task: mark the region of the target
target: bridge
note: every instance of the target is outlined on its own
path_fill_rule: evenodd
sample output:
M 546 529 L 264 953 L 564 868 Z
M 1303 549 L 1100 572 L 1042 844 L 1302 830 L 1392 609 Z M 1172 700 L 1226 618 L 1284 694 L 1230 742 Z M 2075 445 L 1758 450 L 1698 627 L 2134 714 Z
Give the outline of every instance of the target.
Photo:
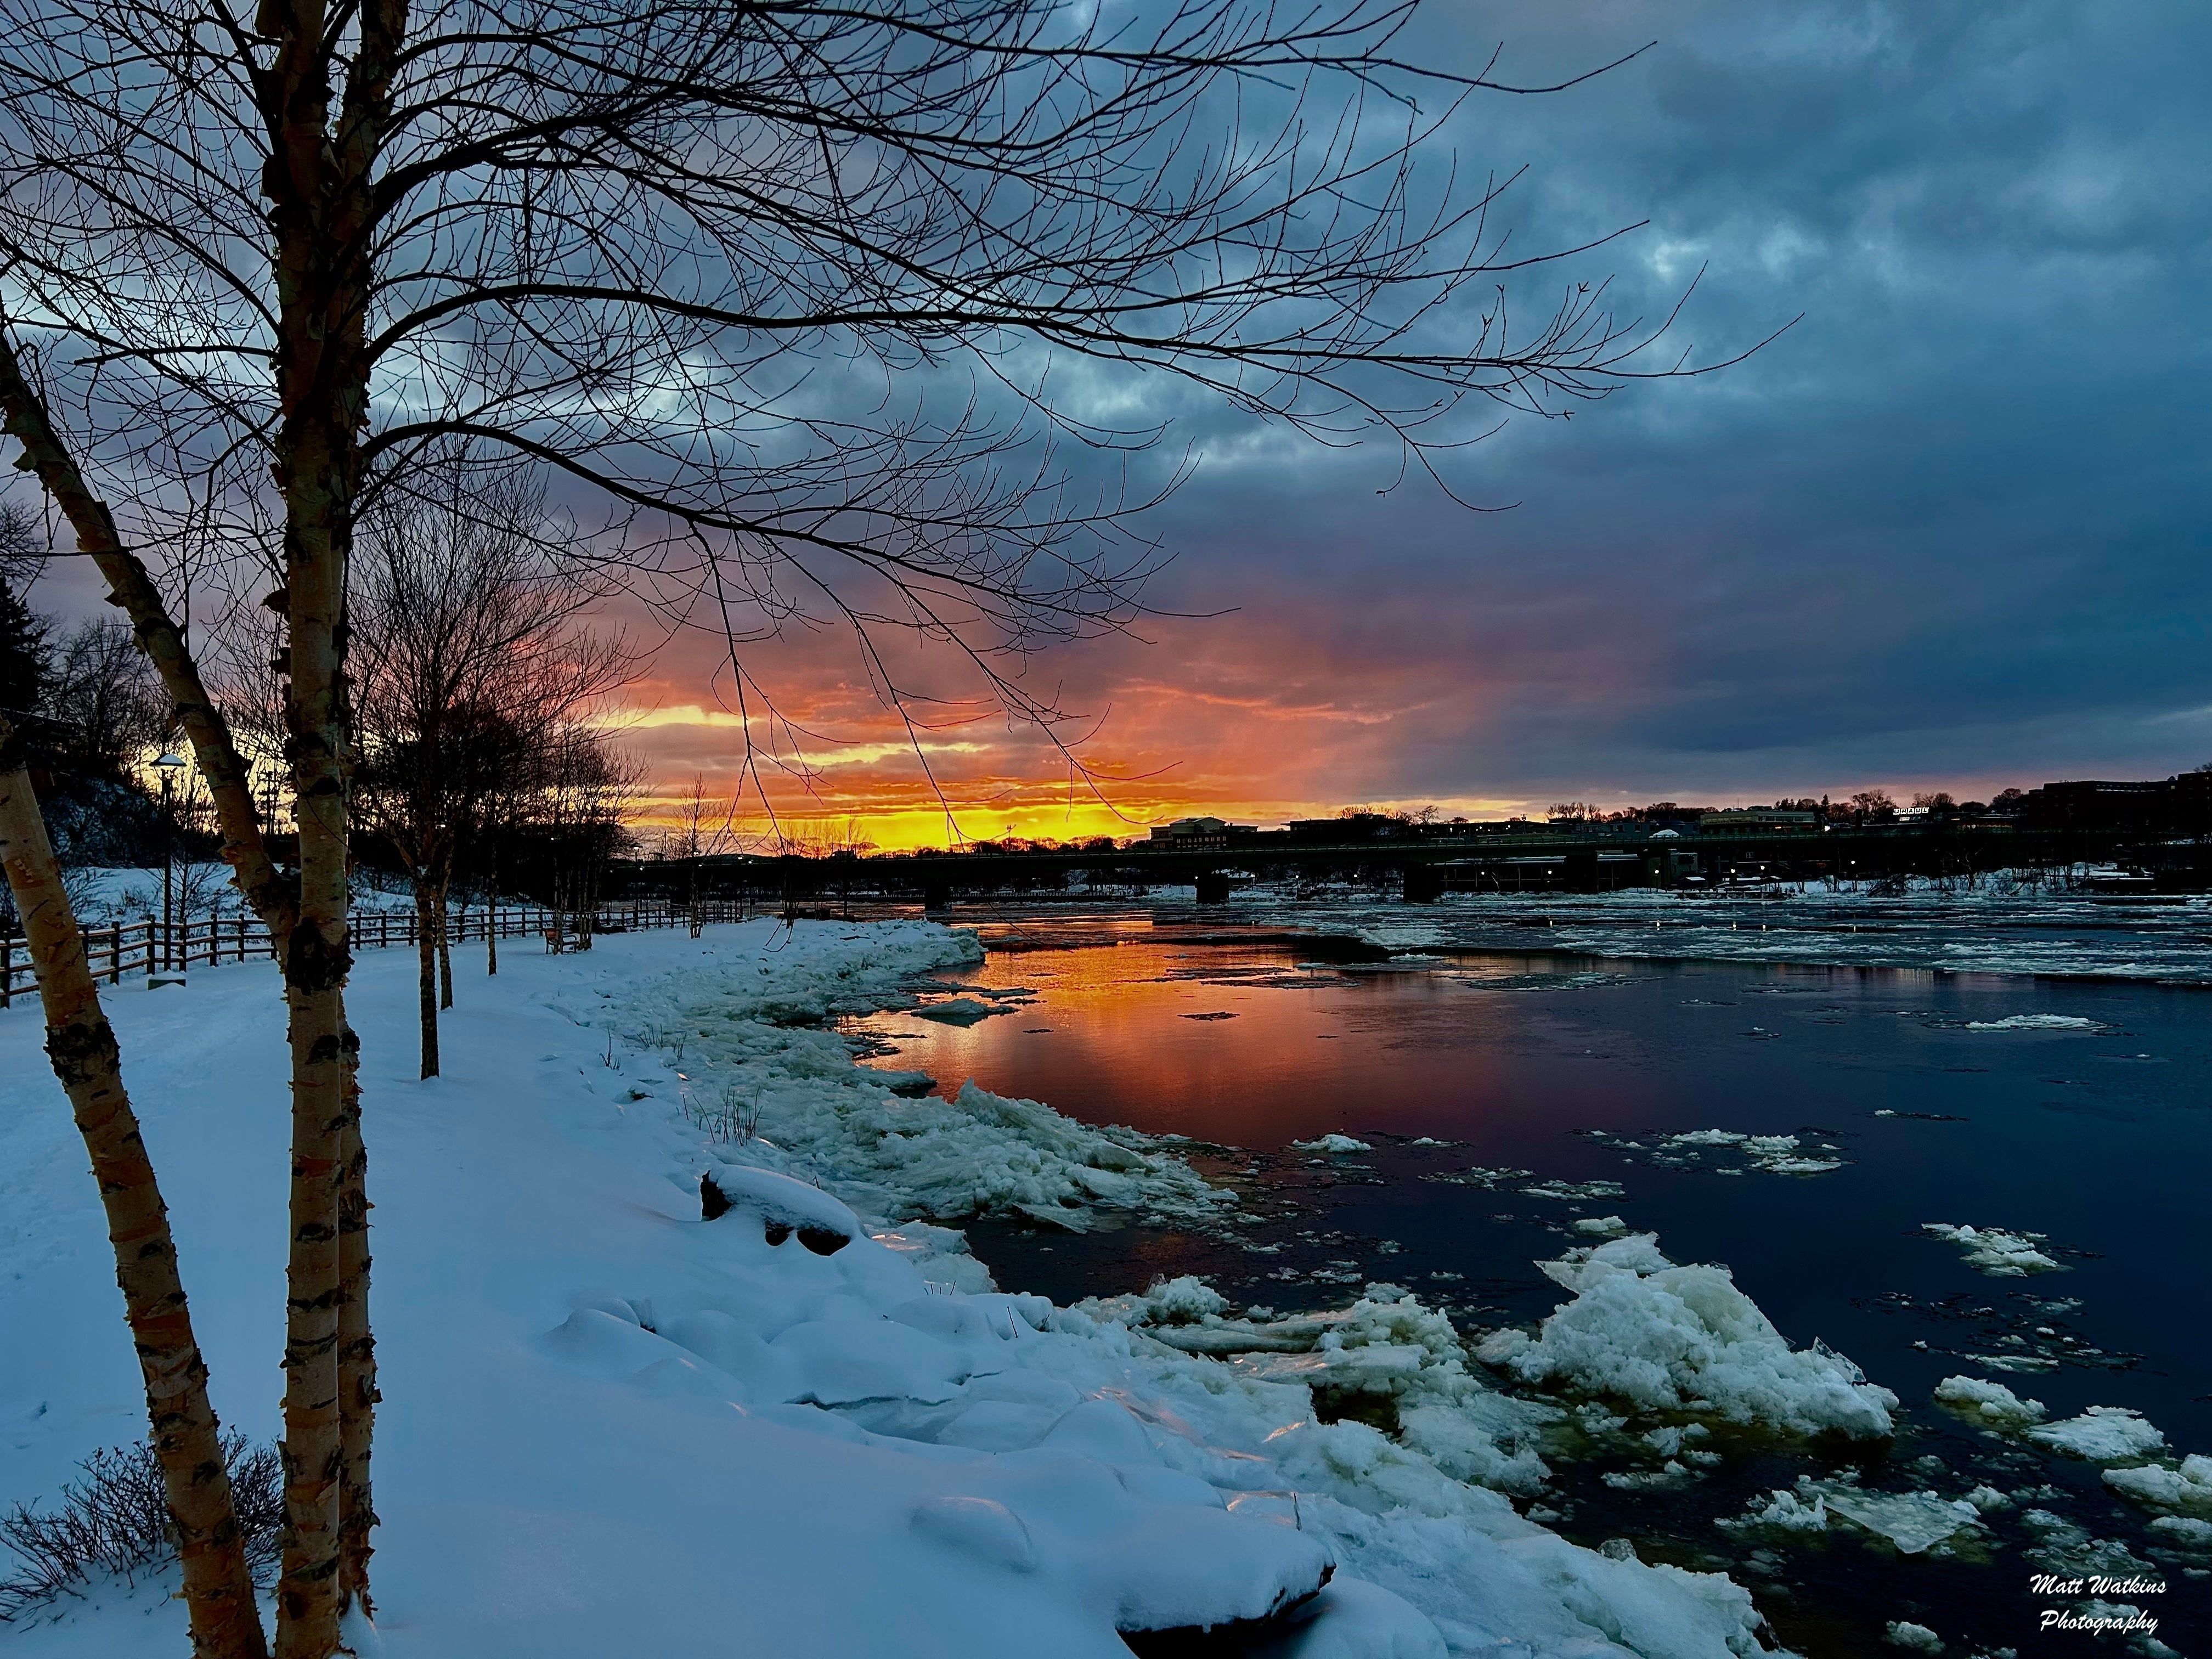
M 2124 860 L 2152 873 L 2143 884 L 2170 891 L 2202 891 L 2212 885 L 2212 844 L 2081 830 L 1908 824 L 1667 836 L 1427 833 L 1322 845 L 1265 831 L 1224 844 L 1183 846 L 1162 839 L 1108 849 L 1067 848 L 828 856 L 726 854 L 697 860 L 702 891 L 796 902 L 833 896 L 916 900 L 934 909 L 961 897 L 1042 896 L 1064 890 L 1072 873 L 1085 872 L 1091 890 L 1191 885 L 1200 904 L 1225 902 L 1235 877 L 1273 880 L 1349 879 L 1395 886 L 1407 902 L 1433 902 L 1448 892 L 1597 892 L 1635 886 L 1696 889 L 1827 878 L 1861 879 L 1907 875 L 1958 876 Z M 626 862 L 617 872 L 636 891 L 688 890 L 691 865 L 669 860 Z

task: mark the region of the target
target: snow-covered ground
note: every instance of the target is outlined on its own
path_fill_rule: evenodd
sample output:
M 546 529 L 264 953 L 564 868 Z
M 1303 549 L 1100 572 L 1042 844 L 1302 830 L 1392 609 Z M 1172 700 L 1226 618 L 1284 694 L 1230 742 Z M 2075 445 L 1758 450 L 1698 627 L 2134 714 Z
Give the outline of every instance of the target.
M 912 975 L 975 959 L 973 939 L 925 924 L 761 924 L 604 938 L 586 955 L 509 954 L 496 981 L 464 969 L 439 1080 L 412 1079 L 413 961 L 404 951 L 368 952 L 354 976 L 376 1222 L 374 1310 L 381 1362 L 376 1649 L 394 1659 L 638 1654 L 1127 1656 L 1118 1632 L 1253 1619 L 1305 1595 L 1306 1621 L 1269 1650 L 1285 1659 L 1422 1659 L 1449 1650 L 1532 1659 L 1717 1659 L 1759 1651 L 1759 1615 L 1729 1580 L 1576 1547 L 1517 1514 L 1505 1494 L 1543 1478 L 1526 1437 L 1548 1408 L 1506 1400 L 1478 1381 L 1447 1321 L 1395 1286 L 1374 1285 L 1343 1315 L 1231 1332 L 1220 1299 L 1194 1282 L 1075 1310 L 994 1290 L 956 1232 L 921 1218 L 1014 1210 L 1078 1226 L 1100 1205 L 1196 1216 L 1221 1204 L 1164 1144 L 969 1089 L 955 1101 L 893 1096 L 819 1020 L 896 1001 Z M 276 1426 L 288 1102 L 276 979 L 265 963 L 198 972 L 189 989 L 112 992 L 109 1006 L 167 1197 L 223 1420 L 264 1440 Z M 144 1414 L 99 1208 L 30 1005 L 0 1016 L 0 1502 L 50 1498 L 88 1453 L 140 1437 Z M 0 1631 L 0 1653 L 40 1659 L 180 1652 L 184 1618 L 166 1584 L 109 1587 Z M 1616 1274 L 1701 1354 L 1706 1387 L 1741 1359 L 1787 1368 L 1753 1310 L 1709 1270 L 1663 1265 L 1646 1241 Z M 1401 1432 L 1315 1416 L 1314 1382 L 1389 1395 Z M 1812 1382 L 1872 1420 L 1853 1377 L 1828 1364 Z M 1569 1318 L 1593 1356 L 1603 1346 L 1587 1313 Z M 1603 1291 L 1584 1267 L 1568 1289 Z
M 164 869 L 89 865 L 70 867 L 64 875 L 74 910 L 87 927 L 101 927 L 161 915 Z M 240 915 L 243 906 L 227 866 L 221 862 L 179 861 L 168 872 L 172 911 L 180 921 L 203 922 L 211 913 L 227 921 Z M 412 891 L 398 878 L 363 870 L 354 877 L 352 902 L 356 910 L 412 912 Z

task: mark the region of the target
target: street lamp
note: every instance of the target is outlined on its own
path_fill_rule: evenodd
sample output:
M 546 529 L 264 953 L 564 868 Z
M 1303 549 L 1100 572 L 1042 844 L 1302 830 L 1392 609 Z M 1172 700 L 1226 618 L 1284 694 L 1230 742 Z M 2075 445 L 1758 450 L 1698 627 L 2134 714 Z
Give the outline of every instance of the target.
M 150 763 L 160 773 L 165 838 L 161 965 L 165 974 L 158 978 L 149 959 L 148 984 L 149 989 L 159 984 L 182 983 L 181 977 L 172 977 L 166 972 L 173 966 L 173 872 L 174 824 L 173 804 L 173 789 L 175 775 L 187 764 L 183 758 L 172 751 L 165 750 Z

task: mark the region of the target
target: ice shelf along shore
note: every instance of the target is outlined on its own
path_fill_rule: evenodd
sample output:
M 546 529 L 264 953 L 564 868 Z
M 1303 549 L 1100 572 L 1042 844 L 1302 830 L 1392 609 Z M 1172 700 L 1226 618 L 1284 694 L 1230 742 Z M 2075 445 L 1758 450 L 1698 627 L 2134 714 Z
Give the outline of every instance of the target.
M 1079 1229 L 1102 1206 L 1198 1221 L 1227 1204 L 1165 1144 L 966 1087 L 952 1101 L 896 1094 L 897 1078 L 858 1069 L 831 1017 L 896 1004 L 915 974 L 974 961 L 974 938 L 927 924 L 761 924 L 606 938 L 586 955 L 508 955 L 492 981 L 463 969 L 441 1079 L 414 1079 L 412 959 L 371 952 L 353 979 L 376 1213 L 374 1308 L 384 1396 L 377 1450 L 379 1620 L 358 1644 L 388 1659 L 599 1659 L 613 1653 L 1126 1656 L 1146 1633 L 1260 1622 L 1276 1659 L 1422 1659 L 1451 1651 L 1540 1659 L 1723 1659 L 1765 1651 L 1761 1616 L 1730 1578 L 1577 1547 L 1515 1510 L 1547 1478 L 1538 1440 L 1569 1403 L 1509 1398 L 1481 1380 L 1448 1319 L 1398 1287 L 1372 1284 L 1346 1310 L 1304 1320 L 1240 1319 L 1196 1280 L 1072 1308 L 996 1287 L 947 1219 L 1012 1212 Z M 259 963 L 195 972 L 189 988 L 111 994 L 111 1012 L 168 1201 L 222 1420 L 263 1441 L 277 1428 L 289 1097 L 277 980 Z M 142 1436 L 144 1412 L 96 1196 L 30 1009 L 0 1016 L 0 1500 L 50 1498 L 86 1455 Z M 1574 1300 L 1501 1359 L 1565 1397 L 1583 1385 L 1737 1421 L 1880 1434 L 1889 1399 L 1832 1354 L 1790 1351 L 1719 1268 L 1674 1266 L 1640 1235 L 1570 1254 L 1553 1273 Z M 33 1659 L 173 1655 L 185 1644 L 173 1578 L 90 1584 L 0 1629 L 0 1649 Z M 1322 1388 L 1388 1397 L 1397 1430 L 1316 1413 Z

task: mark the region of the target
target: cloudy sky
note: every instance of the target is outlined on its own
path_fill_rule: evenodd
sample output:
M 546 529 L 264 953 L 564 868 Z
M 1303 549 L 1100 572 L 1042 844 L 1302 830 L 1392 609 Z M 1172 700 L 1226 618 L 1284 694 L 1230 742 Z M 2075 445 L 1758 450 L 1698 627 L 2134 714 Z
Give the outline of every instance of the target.
M 1477 59 L 1504 41 L 1503 73 L 1543 80 L 1656 41 L 1632 64 L 1557 97 L 1478 99 L 1449 135 L 1462 168 L 1528 169 L 1509 198 L 1517 246 L 1564 245 L 1643 219 L 1649 226 L 1573 266 L 1580 277 L 1612 276 L 1627 313 L 1656 314 L 1704 268 L 1677 337 L 1709 362 L 1803 317 L 1751 362 L 1708 380 L 1634 386 L 1564 422 L 1523 419 L 1449 464 L 1461 494 L 1511 511 L 1474 514 L 1417 485 L 1377 495 L 1395 462 L 1266 440 L 1202 405 L 1171 410 L 1202 462 L 1158 523 L 1179 559 L 1154 601 L 1191 616 L 1066 652 L 1036 669 L 1100 722 L 1083 753 L 1137 823 L 1195 806 L 1267 820 L 1352 802 L 1432 803 L 1469 812 L 1551 800 L 1749 799 L 1879 786 L 1978 791 L 2063 776 L 2159 776 L 2212 758 L 2212 506 L 2206 302 L 2212 270 L 2212 10 L 2190 1 L 1547 0 L 1547 4 L 1438 7 L 1419 51 Z M 817 645 L 769 665 L 818 730 L 865 741 L 837 753 L 787 810 L 826 819 L 872 811 L 887 845 L 943 831 L 919 766 L 880 721 L 841 649 Z M 988 719 L 932 738 L 932 762 L 970 835 L 1118 829 L 1036 739 Z M 668 776 L 726 770 L 732 733 L 686 711 L 711 706 L 702 664 L 678 650 L 638 696 L 654 712 L 633 737 Z M 1524 307 L 1557 291 L 1547 276 L 1522 291 Z
M 1124 421 L 1170 423 L 1135 481 L 1191 455 L 1197 470 L 1150 526 L 1177 555 L 1136 635 L 1077 644 L 1031 665 L 1032 683 L 1081 714 L 1093 794 L 1040 736 L 988 715 L 921 734 L 930 772 L 872 694 L 851 641 L 830 631 L 759 648 L 748 664 L 808 733 L 806 776 L 770 776 L 785 817 L 841 826 L 857 815 L 880 845 L 945 839 L 946 800 L 963 835 L 1125 832 L 1191 809 L 1267 822 L 1367 802 L 1484 814 L 1556 801 L 1745 801 L 1881 787 L 1972 793 L 2058 777 L 2161 775 L 2212 759 L 2212 582 L 2207 301 L 2212 285 L 2212 9 L 2198 0 L 1434 0 L 1401 55 L 1473 69 L 1501 47 L 1500 76 L 1530 83 L 1570 76 L 1650 44 L 1629 64 L 1556 96 L 1474 96 L 1434 145 L 1430 174 L 1518 176 L 1500 210 L 1517 253 L 1574 246 L 1641 223 L 1595 252 L 1516 281 L 1515 314 L 1540 315 L 1570 280 L 1607 280 L 1623 319 L 1661 317 L 1704 272 L 1668 342 L 1714 363 L 1792 324 L 1752 359 L 1708 378 L 1634 385 L 1564 421 L 1522 416 L 1443 463 L 1464 507 L 1400 471 L 1387 447 L 1328 452 L 1255 427 L 1161 376 L 1100 387 L 1054 371 Z M 726 793 L 742 749 L 710 641 L 677 639 L 629 695 L 627 737 L 671 795 L 696 775 Z M 1472 340 L 1486 290 L 1431 320 L 1438 337 Z M 916 665 L 917 681 L 953 700 L 975 691 L 949 665 Z

